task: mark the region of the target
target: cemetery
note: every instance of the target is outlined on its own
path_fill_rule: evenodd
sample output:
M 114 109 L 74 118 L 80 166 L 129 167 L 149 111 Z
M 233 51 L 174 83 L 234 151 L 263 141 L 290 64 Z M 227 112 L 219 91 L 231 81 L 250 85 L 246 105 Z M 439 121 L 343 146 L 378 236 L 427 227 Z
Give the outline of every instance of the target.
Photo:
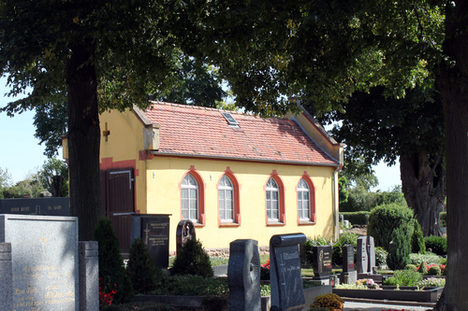
M 378 245 L 382 245 L 381 237 L 368 235 L 359 236 L 351 232 L 342 232 L 338 240 L 333 243 L 322 238 L 307 237 L 302 233 L 277 234 L 270 237 L 269 253 L 261 252 L 256 239 L 239 239 L 229 242 L 229 256 L 225 258 L 210 257 L 196 235 L 196 228 L 190 220 L 182 220 L 174 230 L 169 227 L 168 215 L 132 215 L 131 246 L 128 260 L 123 259 L 110 220 L 101 220 L 95 232 L 95 241 L 78 242 L 77 217 L 5 214 L 0 216 L 0 274 L 2 281 L 0 299 L 0 309 L 16 311 L 52 310 L 273 310 L 338 310 L 343 310 L 343 302 L 349 299 L 379 301 L 404 301 L 432 307 L 439 298 L 445 283 L 446 261 L 443 255 L 444 246 L 440 239 L 432 237 L 423 239 L 424 251 L 414 252 L 415 242 L 405 258 L 398 257 L 405 245 L 393 246 L 394 235 L 388 251 Z M 169 230 L 176 231 L 177 255 L 169 258 Z

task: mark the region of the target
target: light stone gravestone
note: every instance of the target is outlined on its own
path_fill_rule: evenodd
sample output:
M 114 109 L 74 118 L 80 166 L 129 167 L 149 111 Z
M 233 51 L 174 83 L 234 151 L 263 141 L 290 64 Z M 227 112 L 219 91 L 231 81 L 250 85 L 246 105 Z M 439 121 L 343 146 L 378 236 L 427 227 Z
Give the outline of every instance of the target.
M 0 243 L 0 296 L 0 310 L 12 310 L 13 297 L 12 282 L 12 272 L 11 249 L 11 243 Z
M 78 246 L 78 225 L 77 218 L 70 217 L 20 215 L 5 215 L 0 215 L 0 242 L 11 243 L 13 304 L 13 311 L 30 311 L 34 310 L 49 311 L 59 310 L 64 311 L 78 311 L 79 303 Z
M 367 245 L 367 237 L 365 236 L 359 236 L 357 242 L 357 255 L 356 266 L 358 274 L 364 274 L 368 273 L 368 266 Z
M 79 241 L 79 287 L 80 297 L 79 301 L 80 311 L 95 311 L 99 310 L 99 274 L 98 251 L 98 241 Z
M 250 239 L 241 239 L 230 242 L 230 254 L 228 266 L 228 282 L 230 293 L 229 301 L 230 311 L 261 311 L 260 280 L 260 258 L 258 250 L 258 242 Z
M 304 292 L 301 271 L 301 265 L 299 253 L 299 245 L 306 241 L 305 235 L 301 233 L 296 234 L 274 235 L 270 240 L 270 274 L 271 296 L 271 311 L 296 310 L 302 310 L 305 304 Z

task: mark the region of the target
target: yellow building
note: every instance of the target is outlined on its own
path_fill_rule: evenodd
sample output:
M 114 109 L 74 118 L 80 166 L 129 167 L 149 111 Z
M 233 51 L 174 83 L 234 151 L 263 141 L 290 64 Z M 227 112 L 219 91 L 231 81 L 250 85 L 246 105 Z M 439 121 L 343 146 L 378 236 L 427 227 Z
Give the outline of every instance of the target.
M 329 239 L 336 238 L 338 223 L 338 172 L 342 165 L 342 147 L 331 138 L 326 133 L 306 112 L 286 118 L 262 118 L 257 116 L 208 108 L 155 102 L 145 112 L 136 107 L 125 112 L 112 111 L 102 113 L 100 117 L 102 131 L 101 146 L 101 169 L 103 201 L 106 214 L 133 212 L 145 214 L 170 214 L 170 250 L 175 251 L 176 245 L 175 238 L 177 223 L 183 219 L 190 219 L 195 223 L 197 237 L 207 249 L 227 249 L 232 240 L 248 238 L 258 240 L 260 246 L 268 246 L 270 237 L 275 234 L 301 232 L 310 237 L 323 236 Z M 112 221 L 120 221 L 118 216 Z

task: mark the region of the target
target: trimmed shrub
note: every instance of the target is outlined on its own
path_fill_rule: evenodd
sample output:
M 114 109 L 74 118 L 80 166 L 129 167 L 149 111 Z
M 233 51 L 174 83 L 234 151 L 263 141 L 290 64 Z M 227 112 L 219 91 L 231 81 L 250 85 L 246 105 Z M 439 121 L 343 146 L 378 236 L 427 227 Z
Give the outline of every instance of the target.
M 339 309 L 343 309 L 344 303 L 343 299 L 339 296 L 335 294 L 331 293 L 330 294 L 326 294 L 317 296 L 314 300 L 313 304 L 310 306 L 316 308 L 318 307 L 323 308 L 327 308 L 331 311 L 332 310 Z
M 413 221 L 413 226 L 412 245 L 412 253 L 418 253 L 423 254 L 426 252 L 426 248 L 424 240 L 423 233 L 421 227 L 419 223 L 415 218 Z
M 337 242 L 333 245 L 332 262 L 336 265 L 341 265 L 342 263 L 342 247 L 345 245 L 350 244 L 354 246 L 356 249 L 358 236 L 356 234 L 347 232 L 341 234 Z
M 431 275 L 435 275 L 436 276 L 441 275 L 441 268 L 438 266 L 433 266 L 428 269 L 427 274 Z
M 100 289 L 100 293 L 109 293 L 115 290 L 116 292 L 113 298 L 113 302 L 118 304 L 121 303 L 129 302 L 133 295 L 133 289 L 129 278 L 124 267 L 122 258 L 119 251 L 119 243 L 112 227 L 112 222 L 108 219 L 100 219 L 94 233 L 94 237 L 99 245 L 99 267 Z
M 411 243 L 411 238 L 413 234 L 413 211 L 407 207 L 390 203 L 389 205 L 381 205 L 372 210 L 369 217 L 369 223 L 367 229 L 369 235 L 374 237 L 375 245 L 377 246 L 381 246 L 388 251 L 390 251 L 390 243 L 393 239 L 393 233 L 396 229 L 400 228 L 405 237 L 407 243 Z
M 308 265 L 312 265 L 313 258 L 312 251 L 313 246 L 328 245 L 328 243 L 325 238 L 321 237 L 314 237 L 313 239 L 309 238 L 302 244 L 303 250 L 303 256 L 304 260 L 303 264 Z
M 375 249 L 375 253 L 376 265 L 379 267 L 385 266 L 387 263 L 388 252 L 383 248 L 381 247 L 376 247 Z
M 445 237 L 439 236 L 428 236 L 424 238 L 427 250 L 431 249 L 432 252 L 438 255 L 442 256 L 446 256 L 447 252 L 447 241 Z
M 441 227 L 447 227 L 447 212 L 441 212 L 440 215 L 440 223 Z
M 344 219 L 349 221 L 351 224 L 358 225 L 366 225 L 368 221 L 368 219 L 370 212 L 368 211 L 358 211 L 356 212 L 341 212 L 340 214 L 344 216 Z
M 162 274 L 160 270 L 156 268 L 153 260 L 150 255 L 146 246 L 141 239 L 136 239 L 132 244 L 130 250 L 129 259 L 127 267 L 127 272 L 132 283 L 134 290 L 138 293 L 146 293 L 155 289 L 162 276 Z
M 411 248 L 411 243 L 410 239 L 411 235 L 408 231 L 408 226 L 399 226 L 392 232 L 391 237 L 390 247 L 387 259 L 387 264 L 390 269 L 394 270 L 401 269 L 405 268 L 409 261 L 409 256 Z
M 384 281 L 384 285 L 390 285 L 397 286 L 395 285 L 404 286 L 417 286 L 417 285 L 422 279 L 422 275 L 419 273 L 415 271 L 411 270 L 399 270 L 395 271 L 393 276 Z
M 189 239 L 182 248 L 180 252 L 176 257 L 173 266 L 172 270 L 174 274 L 186 274 L 199 275 L 203 277 L 213 277 L 213 271 L 208 254 L 204 250 L 200 241 L 195 239 Z
M 442 264 L 446 263 L 446 259 L 435 254 L 426 252 L 425 254 L 416 254 L 414 253 L 410 254 L 410 263 L 413 264 L 418 265 L 418 267 L 421 263 L 434 264 Z

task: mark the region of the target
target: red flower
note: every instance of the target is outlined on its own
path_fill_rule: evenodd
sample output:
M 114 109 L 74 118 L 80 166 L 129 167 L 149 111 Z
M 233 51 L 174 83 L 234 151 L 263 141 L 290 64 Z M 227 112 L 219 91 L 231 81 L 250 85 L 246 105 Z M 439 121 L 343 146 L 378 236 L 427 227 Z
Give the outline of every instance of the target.
M 262 265 L 260 266 L 269 270 L 270 268 L 270 259 L 268 259 L 266 263 Z

